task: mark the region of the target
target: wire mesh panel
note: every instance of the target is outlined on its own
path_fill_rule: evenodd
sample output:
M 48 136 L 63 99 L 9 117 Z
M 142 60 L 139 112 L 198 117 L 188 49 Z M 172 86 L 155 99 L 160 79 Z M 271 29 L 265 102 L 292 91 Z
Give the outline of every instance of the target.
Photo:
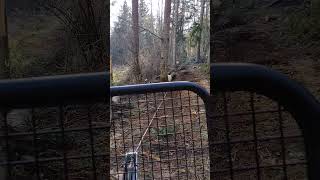
M 111 112 L 111 135 L 110 139 L 111 149 L 111 161 L 110 163 L 112 179 L 121 179 L 127 175 L 126 167 L 125 154 L 132 152 L 137 152 L 137 167 L 138 179 L 209 179 L 209 163 L 208 140 L 205 109 L 203 100 L 195 93 L 190 91 L 173 91 L 148 93 L 136 95 L 122 96 L 117 96 L 113 97 Z
M 2 153 L 1 164 L 1 176 L 5 179 L 15 180 L 22 179 L 95 179 L 103 177 L 107 177 L 107 169 L 109 142 L 109 114 L 106 104 L 97 104 L 87 105 L 62 105 L 57 107 L 24 109 L 13 109 L 5 113 L 4 123 L 1 136 Z
M 95 179 L 106 179 L 109 175 L 109 139 L 110 127 L 109 102 L 105 101 L 108 88 L 106 74 L 102 73 L 98 74 L 88 74 L 39 78 L 14 80 L 10 81 L 0 81 L 0 104 L 1 108 L 0 131 L 0 179 L 7 180 L 20 180 L 24 179 L 41 180 L 66 180 Z M 86 87 L 93 87 L 94 91 L 91 89 Z
M 280 73 L 272 70 L 260 65 L 240 63 L 219 63 L 211 65 L 211 88 L 214 101 L 210 102 L 213 112 L 209 111 L 209 122 L 214 121 L 210 126 L 209 134 L 210 140 L 210 144 L 211 176 L 217 176 L 222 179 L 308 179 L 315 180 L 320 178 L 319 172 L 320 158 L 319 154 L 320 148 L 320 144 L 317 138 L 320 134 L 319 128 L 320 110 L 320 104 L 314 96 L 302 86 Z M 220 146 L 214 146 L 215 143 Z M 219 152 L 218 155 L 214 152 Z
M 239 91 L 237 92 L 216 94 L 214 97 L 215 101 L 215 111 L 214 122 L 215 126 L 213 131 L 214 135 L 213 143 L 214 145 L 214 151 L 211 159 L 214 165 L 213 172 L 215 179 L 280 179 L 307 179 L 307 164 L 305 156 L 304 141 L 299 127 L 295 119 L 276 102 L 264 96 L 253 93 Z

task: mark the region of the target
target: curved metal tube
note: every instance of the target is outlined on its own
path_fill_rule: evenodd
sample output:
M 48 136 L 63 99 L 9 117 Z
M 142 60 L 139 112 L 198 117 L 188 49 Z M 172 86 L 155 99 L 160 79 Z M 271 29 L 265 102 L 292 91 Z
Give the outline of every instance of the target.
M 111 87 L 111 97 L 113 96 L 117 96 L 134 94 L 155 93 L 157 92 L 174 91 L 189 90 L 199 95 L 205 103 L 209 98 L 209 94 L 207 90 L 196 83 L 184 81 L 177 81 L 173 82 L 154 83 L 144 84 L 137 84 L 133 85 L 117 86 Z
M 320 104 L 310 92 L 294 81 L 291 80 L 282 74 L 275 71 L 259 65 L 238 63 L 225 64 L 221 63 L 211 65 L 211 94 L 220 91 L 249 91 L 264 95 L 278 102 L 295 118 L 301 129 L 304 137 L 308 164 L 308 175 L 309 179 L 314 180 L 320 179 L 320 175 L 319 171 L 320 165 L 320 140 L 318 139 L 320 136 Z
M 101 102 L 106 101 L 110 93 L 110 82 L 108 73 L 104 72 L 99 73 L 78 74 L 68 75 L 64 75 L 21 79 L 11 80 L 0 80 L 0 107 L 9 108 L 21 108 L 25 107 L 30 108 L 30 106 L 44 106 L 57 105 L 61 103 L 70 103 L 93 102 L 97 101 Z
M 140 84 L 121 86 L 117 86 L 111 87 L 111 97 L 116 96 L 127 95 L 136 94 L 155 93 L 160 92 L 177 91 L 188 90 L 193 92 L 197 94 L 204 102 L 206 110 L 208 109 L 209 102 L 209 94 L 207 90 L 195 83 L 182 81 L 177 81 L 175 82 L 154 83 L 146 84 Z M 129 171 L 126 164 L 125 168 L 125 172 L 128 174 L 124 174 L 124 178 L 122 179 L 137 179 L 137 167 L 135 166 L 131 166 Z

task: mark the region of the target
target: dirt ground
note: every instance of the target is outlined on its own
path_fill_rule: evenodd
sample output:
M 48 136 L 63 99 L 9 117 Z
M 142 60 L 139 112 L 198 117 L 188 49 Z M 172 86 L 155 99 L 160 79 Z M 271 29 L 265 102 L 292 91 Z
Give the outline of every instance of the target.
M 230 179 L 230 175 L 233 173 L 234 179 L 257 179 L 257 175 L 262 179 L 282 179 L 286 177 L 289 179 L 307 179 L 303 140 L 301 137 L 301 132 L 296 122 L 289 113 L 285 112 L 279 113 L 277 103 L 265 97 L 259 95 L 253 94 L 253 101 L 251 101 L 251 94 L 246 92 L 237 92 L 233 93 L 219 94 L 216 94 L 216 113 L 218 117 L 213 120 L 217 126 L 214 131 L 216 139 L 214 141 L 225 143 L 230 141 L 232 146 L 225 146 L 222 144 L 216 147 L 216 154 L 213 159 L 217 164 L 215 168 L 217 179 Z M 304 86 L 319 100 L 319 68 L 318 47 L 303 46 L 300 44 L 286 43 L 286 38 L 289 36 L 283 28 L 287 16 L 277 7 L 268 13 L 258 15 L 249 23 L 229 28 L 216 33 L 213 38 L 215 42 L 213 49 L 213 63 L 218 62 L 239 62 L 260 64 L 281 72 Z M 273 17 L 271 21 L 268 17 Z
M 121 98 L 120 103 L 113 103 L 112 108 L 111 137 L 110 141 L 111 147 L 111 168 L 111 177 L 115 179 L 121 179 L 124 169 L 124 154 L 136 149 L 141 139 L 142 144 L 138 151 L 138 170 L 139 178 L 144 179 L 208 179 L 209 175 L 209 170 L 208 145 L 205 112 L 203 102 L 196 94 L 188 91 L 180 91 L 176 92 L 150 93 L 143 95 L 125 96 Z M 183 81 L 193 79 L 197 83 L 207 88 L 209 87 L 208 76 L 199 71 L 200 67 L 197 65 L 191 65 L 176 73 L 175 81 Z M 145 138 L 142 137 L 145 131 Z

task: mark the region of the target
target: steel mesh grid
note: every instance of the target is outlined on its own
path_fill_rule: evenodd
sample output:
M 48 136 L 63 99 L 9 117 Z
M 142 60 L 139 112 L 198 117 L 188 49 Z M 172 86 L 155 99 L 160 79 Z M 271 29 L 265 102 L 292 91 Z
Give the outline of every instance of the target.
M 209 179 L 209 158 L 206 119 L 204 104 L 202 100 L 195 93 L 188 91 L 168 91 L 170 92 L 153 93 L 149 93 L 138 95 L 126 96 L 122 96 L 111 104 L 111 135 L 110 143 L 111 159 L 110 163 L 112 179 L 122 179 L 124 172 L 124 157 L 125 153 L 136 150 L 141 140 L 141 145 L 138 149 L 138 175 L 139 179 Z
M 213 145 L 215 146 L 211 156 L 211 160 L 213 164 L 211 175 L 216 179 L 307 179 L 305 154 L 303 137 L 295 119 L 277 103 L 263 96 L 248 92 L 226 92 L 213 95 L 215 100 L 214 107 L 214 128 L 212 131 L 214 134 Z
M 106 103 L 70 105 L 61 103 L 58 107 L 30 107 L 30 109 L 12 109 L 4 111 L 1 120 L 1 149 L 0 174 L 1 178 L 10 180 L 27 179 L 49 179 L 100 179 L 108 177 L 109 147 L 109 130 L 110 126 L 109 119 L 109 109 Z

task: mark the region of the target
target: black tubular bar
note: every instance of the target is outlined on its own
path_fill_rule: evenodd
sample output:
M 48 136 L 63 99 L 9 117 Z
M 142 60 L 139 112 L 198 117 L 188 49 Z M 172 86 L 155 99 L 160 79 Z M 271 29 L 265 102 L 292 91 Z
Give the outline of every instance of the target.
M 95 145 L 102 142 L 96 134 L 102 134 L 97 131 L 106 131 L 110 130 L 109 116 L 102 117 L 108 110 L 99 111 L 99 107 L 109 107 L 109 101 L 110 87 L 109 74 L 105 72 L 94 73 L 65 75 L 9 80 L 0 80 L 0 108 L 4 118 L 1 119 L 1 132 L 0 139 L 1 153 L 6 155 L 0 159 L 1 177 L 9 180 L 21 176 L 25 179 L 30 178 L 42 179 L 48 176 L 55 178 L 71 179 L 76 168 L 88 166 L 92 165 L 89 171 L 83 169 L 82 176 L 92 175 L 92 179 L 98 179 L 98 175 L 108 174 L 109 169 L 103 168 L 102 172 L 98 172 L 101 168 L 98 163 L 98 159 L 108 160 L 109 154 L 104 150 L 102 154 Z M 30 109 L 31 113 L 30 116 L 31 126 L 26 118 L 24 123 L 26 127 L 22 129 L 14 129 L 14 125 L 8 124 L 7 113 L 21 109 Z M 75 116 L 84 111 L 80 107 L 84 105 L 90 107 L 98 107 L 95 110 L 87 109 L 88 113 L 86 117 Z M 89 146 L 84 146 L 80 153 L 74 153 L 80 145 L 79 141 L 83 142 L 88 141 Z M 57 168 L 51 172 L 56 162 L 61 165 L 61 171 Z M 55 154 L 51 155 L 45 154 L 51 151 L 62 153 L 59 155 Z M 28 145 L 19 145 L 21 139 L 29 143 Z M 18 166 L 28 169 L 24 171 L 17 171 Z M 80 137 L 78 142 L 72 142 L 76 137 Z M 86 162 L 91 159 L 91 163 L 78 163 L 81 162 Z M 105 148 L 108 149 L 108 144 L 104 143 Z M 95 124 L 93 124 L 93 118 L 95 118 Z M 31 143 L 28 137 L 32 137 Z M 36 116 L 40 112 L 41 116 Z M 81 122 L 85 118 L 86 122 Z M 48 109 L 57 109 L 52 111 Z M 99 113 L 99 117 L 95 114 Z M 48 144 L 51 148 L 47 148 Z M 50 119 L 54 116 L 55 119 Z
M 142 120 L 143 113 L 142 104 L 146 103 L 146 110 L 150 111 L 149 103 L 156 105 L 160 102 L 164 102 L 164 108 L 159 110 L 159 114 L 168 114 L 172 117 L 177 116 L 173 108 L 181 108 L 182 130 L 185 135 L 185 127 L 193 124 L 185 124 L 183 118 L 183 103 L 174 105 L 174 98 L 163 98 L 157 98 L 155 93 L 173 92 L 177 90 L 180 96 L 176 98 L 182 102 L 181 91 L 192 91 L 204 101 L 207 119 L 207 129 L 209 141 L 209 154 L 214 153 L 213 148 L 219 144 L 209 139 L 213 139 L 215 125 L 212 120 L 217 116 L 211 111 L 214 99 L 204 88 L 194 83 L 181 81 L 177 82 L 142 84 L 125 86 L 109 87 L 109 73 L 97 73 L 34 78 L 0 81 L 0 106 L 4 110 L 1 112 L 6 113 L 6 109 L 17 108 L 33 108 L 41 106 L 57 106 L 60 110 L 59 128 L 51 129 L 35 129 L 29 132 L 13 132 L 8 129 L 7 121 L 4 119 L 4 133 L 0 135 L 7 148 L 8 153 L 10 146 L 9 139 L 18 136 L 31 134 L 35 147 L 39 146 L 41 142 L 37 139 L 40 134 L 56 133 L 61 135 L 62 146 L 66 144 L 64 137 L 69 132 L 78 132 L 85 130 L 89 136 L 89 154 L 75 154 L 71 156 L 67 154 L 57 157 L 40 158 L 38 149 L 34 150 L 35 159 L 29 160 L 23 160 L 11 159 L 9 155 L 0 165 L 7 165 L 9 178 L 14 165 L 33 163 L 38 171 L 42 162 L 57 160 L 64 162 L 65 180 L 68 176 L 68 163 L 73 159 L 89 158 L 92 162 L 93 179 L 98 179 L 96 174 L 98 169 L 95 165 L 98 157 L 111 155 L 94 153 L 97 148 L 93 146 L 97 140 L 92 137 L 98 128 L 104 129 L 111 126 L 94 126 L 90 109 L 85 127 L 70 127 L 64 124 L 64 109 L 63 105 L 77 103 L 85 103 L 106 102 L 109 95 L 113 96 L 134 95 L 138 94 L 145 98 L 145 103 L 137 100 L 138 110 L 138 119 L 146 123 L 149 118 Z M 294 117 L 303 133 L 305 145 L 309 179 L 314 180 L 320 179 L 318 168 L 320 164 L 320 143 L 317 139 L 320 135 L 320 103 L 304 88 L 280 73 L 258 65 L 236 63 L 238 64 L 213 64 L 211 68 L 211 93 L 231 91 L 246 91 L 261 94 L 274 100 Z M 203 163 L 200 167 L 195 161 L 190 163 L 190 168 L 194 167 L 197 174 L 204 170 Z M 286 174 L 286 165 L 292 164 L 283 156 L 283 169 Z M 121 106 L 134 104 L 133 99 L 128 98 L 129 103 L 120 101 Z M 229 139 L 226 145 L 229 145 L 228 151 L 233 148 L 229 144 L 235 143 L 235 139 Z M 183 156 L 187 157 L 187 147 L 178 147 L 184 152 Z M 157 123 L 160 119 L 156 118 L 157 128 L 170 126 Z M 259 111 L 254 110 L 252 98 L 251 106 L 253 114 L 257 115 Z M 134 119 L 134 112 L 129 109 L 129 117 Z M 151 163 L 169 161 L 161 158 Z M 281 136 L 276 138 L 282 140 L 283 146 L 283 133 L 280 126 Z M 254 143 L 257 141 L 257 136 L 248 140 Z M 180 151 L 175 147 L 169 151 L 176 153 Z M 279 106 L 279 115 L 279 119 L 282 120 L 281 107 Z M 125 121 L 120 116 L 122 126 L 127 125 Z M 136 127 L 131 124 L 130 131 L 136 131 Z M 170 168 L 174 167 L 161 167 L 160 163 L 160 171 Z M 198 151 L 197 147 L 192 146 L 192 152 Z M 152 98 L 153 93 L 154 102 L 148 101 L 148 97 Z M 172 110 L 167 106 L 165 101 L 172 105 Z M 232 167 L 232 161 L 229 161 L 231 167 L 236 171 L 238 167 Z M 199 154 L 203 156 L 203 149 L 199 149 Z M 176 138 L 177 132 L 174 137 L 173 143 L 177 143 Z M 210 166 L 213 167 L 213 160 L 210 158 Z M 141 163 L 149 164 L 143 158 Z M 256 169 L 250 166 L 240 168 Z M 146 146 L 141 146 L 142 153 L 144 151 Z M 166 145 L 172 143 L 167 138 Z M 157 144 L 152 145 L 160 147 L 159 139 Z M 176 158 L 174 162 L 178 163 L 180 159 Z M 37 126 L 34 119 L 32 126 Z M 173 124 L 174 131 L 178 124 Z M 196 113 L 200 116 L 199 107 Z M 210 173 L 216 173 L 212 168 Z M 122 136 L 123 141 L 128 137 Z M 40 173 L 36 172 L 39 180 Z M 122 108 L 120 113 L 125 114 Z M 188 164 L 182 161 L 181 165 Z M 189 93 L 189 106 L 191 106 Z M 164 116 L 165 120 L 170 116 Z M 157 152 L 151 152 L 153 156 Z M 261 165 L 261 169 L 267 165 Z M 192 129 L 190 134 L 195 133 Z M 200 136 L 202 130 L 200 126 Z M 185 142 L 189 140 L 181 139 Z M 209 176 L 214 180 L 214 176 Z M 271 140 L 270 136 L 267 140 Z M 116 156 L 112 158 L 120 158 Z
M 305 145 L 308 170 L 308 178 L 311 180 L 315 180 L 320 179 L 319 166 L 320 168 L 320 142 L 318 139 L 320 136 L 320 104 L 311 93 L 302 86 L 288 78 L 284 75 L 275 71 L 259 65 L 239 63 L 230 63 L 226 64 L 222 63 L 218 63 L 211 65 L 211 95 L 217 92 L 234 91 L 241 91 L 254 92 L 265 96 L 276 101 L 288 111 L 296 120 L 303 134 Z
M 206 89 L 205 89 L 197 84 L 192 82 L 182 81 L 176 81 L 174 82 L 153 83 L 145 84 L 128 85 L 124 86 L 117 86 L 111 87 L 111 97 L 116 96 L 138 94 L 153 93 L 167 91 L 174 91 L 189 90 L 195 93 L 200 96 L 203 100 L 205 104 L 209 97 L 209 94 Z
M 127 173 L 120 170 L 118 165 L 122 163 L 123 153 L 127 151 L 128 147 L 119 147 L 119 143 L 127 144 L 135 147 L 133 137 L 136 141 L 141 139 L 143 133 L 145 133 L 146 137 L 139 153 L 140 158 L 138 174 L 141 173 L 141 179 L 174 179 L 207 178 L 210 172 L 205 169 L 206 162 L 209 166 L 209 158 L 204 159 L 209 153 L 202 148 L 209 149 L 202 140 L 207 128 L 203 127 L 206 123 L 205 118 L 200 119 L 200 115 L 205 116 L 205 113 L 200 114 L 200 105 L 202 110 L 206 109 L 207 102 L 210 98 L 209 93 L 207 90 L 195 83 L 182 81 L 155 83 L 118 86 L 111 87 L 110 91 L 111 97 L 118 96 L 123 96 L 118 103 L 112 101 L 111 108 L 121 108 L 111 113 L 113 118 L 113 113 L 120 112 L 121 116 L 111 120 L 113 127 L 118 126 L 118 130 L 112 128 L 114 137 L 116 130 L 118 135 L 117 139 L 110 139 L 114 142 L 113 152 L 113 163 L 116 171 L 110 176 L 116 176 L 120 174 Z M 170 137 L 161 135 L 163 130 L 170 130 L 169 127 L 175 132 Z M 124 105 L 133 106 L 139 110 L 127 110 L 123 111 Z M 135 122 L 135 128 L 129 127 L 124 127 L 123 122 L 132 127 L 132 122 Z M 153 125 L 151 125 L 149 131 L 147 126 L 154 118 Z M 199 127 L 192 126 L 198 120 Z M 197 119 L 192 119 L 194 113 L 196 113 Z M 123 117 L 126 111 L 128 117 L 123 119 Z M 132 112 L 137 112 L 135 117 L 132 116 Z M 122 99 L 127 99 L 124 104 Z M 199 104 L 200 99 L 204 102 Z M 184 96 L 182 98 L 182 91 Z M 191 93 L 193 95 L 191 100 Z M 177 122 L 182 121 L 182 123 Z
M 16 108 L 20 108 L 34 106 L 47 106 L 59 104 L 62 101 L 66 103 L 91 102 L 106 100 L 109 98 L 110 86 L 109 74 L 105 72 L 98 73 L 93 73 L 70 75 L 65 75 L 42 77 L 30 78 L 11 80 L 0 80 L 0 106 L 5 107 Z

